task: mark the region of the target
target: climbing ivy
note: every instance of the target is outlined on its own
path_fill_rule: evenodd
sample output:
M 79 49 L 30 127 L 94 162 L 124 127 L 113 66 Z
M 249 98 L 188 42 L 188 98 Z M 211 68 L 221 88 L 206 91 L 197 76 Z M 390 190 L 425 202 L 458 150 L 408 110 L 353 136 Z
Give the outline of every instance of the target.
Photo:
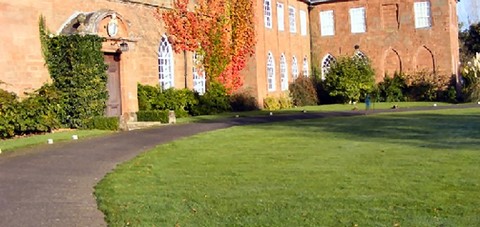
M 59 92 L 60 100 L 59 104 L 63 110 L 59 114 L 59 121 L 66 126 L 73 128 L 77 128 L 82 127 L 86 120 L 98 116 L 104 115 L 108 94 L 106 86 L 107 82 L 106 65 L 103 58 L 102 47 L 103 38 L 95 35 L 66 35 L 52 36 L 45 28 L 45 23 L 40 21 L 40 33 L 43 53 L 53 83 L 53 87 Z

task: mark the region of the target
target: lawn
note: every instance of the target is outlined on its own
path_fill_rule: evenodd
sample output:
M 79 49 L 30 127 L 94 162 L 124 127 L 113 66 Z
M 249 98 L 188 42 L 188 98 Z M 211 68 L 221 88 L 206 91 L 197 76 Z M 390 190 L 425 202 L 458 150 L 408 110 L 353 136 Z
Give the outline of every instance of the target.
M 286 109 L 274 111 L 260 110 L 255 111 L 239 112 L 228 112 L 216 115 L 205 115 L 183 118 L 178 118 L 177 121 L 179 123 L 184 123 L 199 122 L 207 120 L 213 120 L 225 118 L 233 117 L 237 115 L 242 116 L 256 116 L 267 115 L 271 112 L 276 115 L 281 114 L 287 114 L 298 113 L 304 110 L 312 112 L 339 111 L 350 111 L 356 108 L 359 110 L 365 110 L 365 103 L 359 103 L 355 105 L 349 104 L 337 104 L 317 105 L 313 106 L 297 107 Z M 398 108 L 405 109 L 419 107 L 432 106 L 435 104 L 438 106 L 442 106 L 453 105 L 449 103 L 435 102 L 375 102 L 371 104 L 371 110 L 378 109 L 391 109 L 395 104 Z
M 32 135 L 24 137 L 19 137 L 11 139 L 4 140 L 0 140 L 0 149 L 4 152 L 9 152 L 13 151 L 17 149 L 43 144 L 47 144 L 47 139 L 53 139 L 54 143 L 71 140 L 73 135 L 77 135 L 78 139 L 81 139 L 95 136 L 104 135 L 111 132 L 110 131 L 96 130 L 71 130 L 67 131 L 59 132 L 45 134 L 41 135 Z
M 161 146 L 119 166 L 96 186 L 95 194 L 100 208 L 105 214 L 109 226 L 358 226 L 480 226 L 480 108 L 457 110 L 445 110 L 346 117 L 236 127 L 198 135 Z

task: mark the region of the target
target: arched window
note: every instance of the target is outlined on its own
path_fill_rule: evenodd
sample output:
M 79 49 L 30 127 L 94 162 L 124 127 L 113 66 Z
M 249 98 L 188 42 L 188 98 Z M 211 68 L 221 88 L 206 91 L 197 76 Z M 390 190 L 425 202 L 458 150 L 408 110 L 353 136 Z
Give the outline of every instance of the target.
M 272 10 L 271 1 L 269 0 L 264 0 L 264 19 L 265 27 L 268 28 L 272 28 Z
M 367 60 L 368 59 L 366 55 L 361 51 L 360 50 L 356 50 L 354 54 L 354 57 L 356 57 L 363 60 Z
M 169 43 L 167 38 L 164 34 L 162 37 L 158 53 L 159 80 L 160 85 L 162 89 L 167 89 L 173 87 L 174 87 L 174 67 L 172 47 L 170 43 Z
M 288 77 L 287 64 L 286 59 L 284 54 L 282 54 L 280 58 L 280 68 L 281 86 L 281 90 L 283 91 L 288 90 Z
M 292 75 L 294 79 L 297 79 L 299 74 L 298 64 L 297 60 L 295 56 L 293 56 L 292 63 Z
M 336 61 L 334 57 L 332 55 L 328 54 L 323 58 L 322 63 L 322 77 L 321 75 L 322 80 L 325 80 L 327 74 L 332 64 L 334 64 Z
M 193 65 L 192 69 L 193 73 L 193 89 L 201 95 L 205 94 L 206 86 L 205 72 L 198 67 L 199 63 L 200 57 L 195 51 L 193 54 Z
M 308 67 L 309 69 L 308 62 L 306 55 L 303 60 L 303 65 L 302 69 L 303 73 L 303 76 L 307 77 L 309 76 Z
M 275 64 L 273 56 L 271 52 L 269 52 L 268 55 L 267 60 L 267 64 L 266 68 L 267 72 L 267 77 L 268 91 L 274 91 L 276 90 L 275 83 Z

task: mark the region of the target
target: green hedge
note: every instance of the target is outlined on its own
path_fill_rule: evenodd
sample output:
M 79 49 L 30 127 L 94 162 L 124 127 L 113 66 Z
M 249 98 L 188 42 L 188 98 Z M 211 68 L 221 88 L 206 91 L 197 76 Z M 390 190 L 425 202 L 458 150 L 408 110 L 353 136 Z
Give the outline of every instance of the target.
M 97 116 L 99 117 L 94 117 L 90 119 L 85 120 L 85 124 L 84 124 L 83 128 L 88 129 L 93 129 L 106 130 L 117 131 L 119 128 L 119 118 L 117 117 L 109 117 Z
M 137 120 L 140 121 L 152 121 L 164 123 L 168 123 L 169 110 L 145 110 L 143 111 L 138 111 L 137 114 Z

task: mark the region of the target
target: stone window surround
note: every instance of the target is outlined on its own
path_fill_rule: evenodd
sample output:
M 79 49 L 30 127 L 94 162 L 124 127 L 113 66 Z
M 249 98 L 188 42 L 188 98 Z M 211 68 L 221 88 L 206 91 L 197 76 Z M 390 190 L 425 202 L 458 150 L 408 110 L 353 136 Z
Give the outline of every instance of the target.
M 269 92 L 274 91 L 276 90 L 275 69 L 275 62 L 273 56 L 273 55 L 269 50 L 267 57 L 266 72 L 267 70 L 267 87 Z
M 280 59 L 280 71 L 281 89 L 283 91 L 288 90 L 288 74 L 287 63 L 285 55 L 282 52 Z
M 173 87 L 174 87 L 174 63 L 173 52 L 171 44 L 170 44 L 166 35 L 162 35 L 161 43 L 160 44 L 158 54 L 159 79 L 159 83 L 162 88 L 163 89 L 167 89 Z
M 271 0 L 264 0 L 264 19 L 265 27 L 268 28 L 272 28 L 273 21 L 272 15 L 272 11 Z

